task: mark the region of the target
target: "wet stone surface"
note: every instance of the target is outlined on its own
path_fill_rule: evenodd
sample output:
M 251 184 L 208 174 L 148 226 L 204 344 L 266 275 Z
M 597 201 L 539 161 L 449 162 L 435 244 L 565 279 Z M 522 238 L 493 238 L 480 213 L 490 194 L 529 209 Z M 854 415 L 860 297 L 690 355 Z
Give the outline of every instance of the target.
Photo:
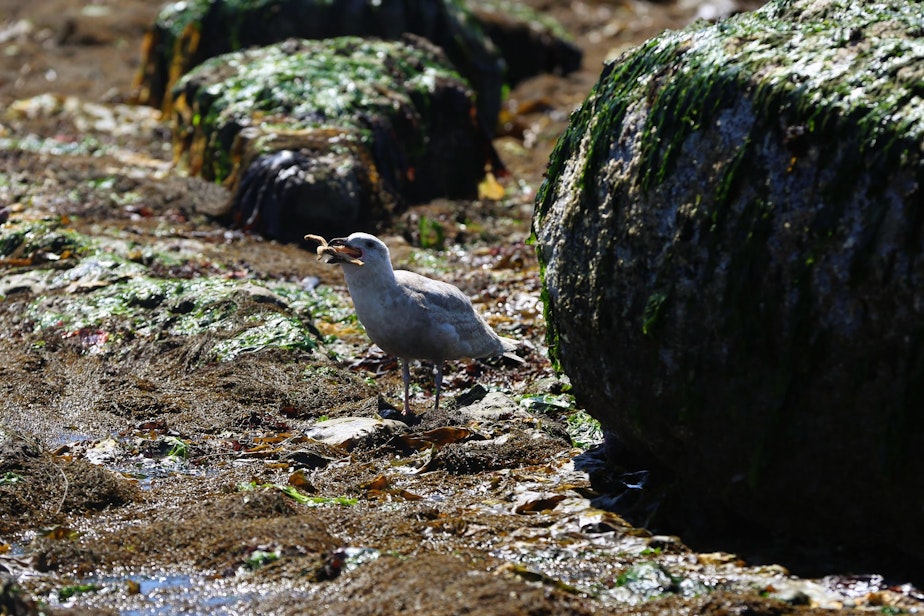
M 918 591 L 870 572 L 854 576 L 836 564 L 812 578 L 792 576 L 781 565 L 749 563 L 732 554 L 695 552 L 679 538 L 650 532 L 594 505 L 602 496 L 589 481 L 601 433 L 577 408 L 546 359 L 537 265 L 527 239 L 533 199 L 554 140 L 596 78 L 601 61 L 610 51 L 689 21 L 698 6 L 636 3 L 530 3 L 558 17 L 585 50 L 585 68 L 566 78 L 549 76 L 523 82 L 511 92 L 504 129 L 494 144 L 512 172 L 498 201 L 437 201 L 413 207 L 384 234 L 397 264 L 462 287 L 497 332 L 532 344 L 519 368 L 492 362 L 448 362 L 441 409 L 433 413 L 430 366 L 414 365 L 412 401 L 421 423 L 363 432 L 402 397 L 398 363 L 371 346 L 354 317 L 340 273 L 305 250 L 229 230 L 208 217 L 228 199 L 222 188 L 177 175 L 172 167 L 169 130 L 153 110 L 120 105 L 128 98 L 142 34 L 158 8 L 140 0 L 20 2 L 1 0 L 0 109 L 0 324 L 0 606 L 16 613 L 99 614 L 134 613 L 403 614 L 624 613 L 800 613 L 823 609 L 893 613 L 920 609 Z M 325 439 L 316 431 L 333 422 L 354 426 L 348 438 Z

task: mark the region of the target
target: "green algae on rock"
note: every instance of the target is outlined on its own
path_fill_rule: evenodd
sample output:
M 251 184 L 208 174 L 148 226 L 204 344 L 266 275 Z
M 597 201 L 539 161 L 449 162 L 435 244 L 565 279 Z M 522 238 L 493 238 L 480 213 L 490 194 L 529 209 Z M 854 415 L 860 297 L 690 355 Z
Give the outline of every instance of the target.
M 83 293 L 43 294 L 34 299 L 28 313 L 36 329 L 59 331 L 63 337 L 76 337 L 93 351 L 103 350 L 107 343 L 126 337 L 147 337 L 209 335 L 213 338 L 208 360 L 231 361 L 242 353 L 270 348 L 312 350 L 318 346 L 313 333 L 297 318 L 286 313 L 284 303 L 264 287 L 247 282 L 205 278 L 196 280 L 156 279 L 137 272 L 118 280 L 100 283 L 99 288 Z M 52 280 L 52 287 L 63 287 Z
M 543 273 L 551 353 L 571 379 L 578 398 L 626 448 L 674 471 L 680 490 L 700 505 L 730 510 L 762 525 L 855 546 L 888 546 L 924 559 L 924 541 L 915 513 L 924 507 L 924 467 L 916 453 L 924 444 L 924 346 L 922 342 L 922 193 L 924 189 L 924 43 L 920 8 L 916 3 L 777 0 L 759 10 L 715 24 L 698 23 L 682 31 L 664 33 L 609 64 L 558 144 L 537 201 L 534 227 Z
M 278 43 L 288 38 L 321 40 L 345 36 L 367 37 L 391 40 L 400 38 L 405 33 L 423 37 L 442 49 L 478 93 L 479 113 L 486 127 L 492 127 L 500 109 L 503 86 L 503 62 L 464 4 L 456 0 L 365 0 L 361 2 L 338 0 L 193 0 L 166 4 L 147 36 L 142 51 L 142 64 L 137 79 L 138 101 L 170 111 L 173 103 L 169 93 L 182 76 L 206 60 L 228 52 Z
M 505 87 L 542 72 L 566 74 L 578 69 L 583 55 L 559 23 L 528 6 L 512 0 L 368 0 L 359 2 L 340 0 L 192 0 L 166 4 L 147 34 L 136 84 L 138 102 L 171 111 L 172 101 L 168 93 L 183 75 L 211 57 L 244 48 L 274 44 L 288 38 L 325 39 L 347 36 L 393 40 L 407 33 L 423 37 L 442 49 L 452 63 L 478 93 L 478 113 L 484 126 L 490 130 L 496 123 Z
M 0 230 L 0 266 L 30 266 L 40 263 L 60 260 L 75 256 L 86 249 L 88 241 L 79 234 L 69 229 L 61 229 L 58 220 L 46 220 L 20 225 L 10 225 Z
M 173 92 L 175 154 L 192 173 L 236 187 L 237 216 L 249 227 L 262 216 L 264 229 L 274 226 L 285 240 L 301 237 L 306 229 L 323 232 L 338 222 L 346 230 L 380 219 L 396 200 L 416 202 L 439 196 L 472 197 L 493 153 L 488 137 L 474 119 L 474 95 L 439 50 L 420 38 L 392 42 L 346 37 L 321 41 L 288 41 L 268 47 L 229 54 L 210 59 L 182 79 Z
M 0 301 L 29 301 L 25 315 L 34 332 L 55 331 L 63 338 L 73 338 L 88 352 L 113 351 L 111 343 L 124 338 L 205 335 L 213 337 L 209 359 L 229 362 L 241 354 L 270 348 L 309 351 L 317 347 L 316 332 L 304 324 L 312 319 L 310 306 L 318 302 L 311 293 L 290 284 L 276 283 L 286 294 L 285 299 L 268 288 L 252 282 L 210 277 L 191 279 L 153 277 L 147 268 L 116 253 L 102 250 L 96 241 L 62 225 L 59 220 L 8 223 L 0 232 L 0 265 L 16 265 L 15 271 L 0 274 Z

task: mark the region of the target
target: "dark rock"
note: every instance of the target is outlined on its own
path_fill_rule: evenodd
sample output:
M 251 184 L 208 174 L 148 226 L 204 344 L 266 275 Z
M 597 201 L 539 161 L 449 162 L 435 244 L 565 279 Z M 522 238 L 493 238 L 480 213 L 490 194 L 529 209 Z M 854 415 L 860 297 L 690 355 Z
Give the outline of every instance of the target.
M 557 22 L 546 16 L 535 12 L 527 6 L 516 1 L 506 0 L 478 0 L 471 3 L 471 10 L 485 33 L 498 48 L 506 64 L 506 80 L 512 86 L 530 77 L 544 73 L 566 75 L 580 69 L 583 54 Z
M 578 400 L 609 430 L 609 446 L 674 472 L 676 497 L 664 504 L 665 519 L 686 521 L 697 508 L 707 529 L 721 531 L 722 510 L 772 529 L 854 547 L 884 545 L 924 558 L 924 459 L 918 454 L 924 446 L 924 180 L 922 94 L 924 59 L 919 7 L 895 0 L 875 4 L 825 0 L 772 2 L 760 10 L 713 25 L 700 22 L 683 31 L 666 33 L 607 65 L 592 93 L 572 118 L 551 159 L 548 178 L 538 197 L 534 226 L 543 268 L 551 354 L 572 380 Z
M 289 241 L 300 241 L 307 230 L 323 229 L 324 235 L 335 236 L 347 235 L 357 228 L 370 228 L 375 222 L 387 219 L 396 200 L 381 186 L 377 186 L 370 172 L 375 167 L 363 165 L 361 145 L 350 143 L 338 148 L 326 141 L 316 150 L 308 138 L 294 144 L 298 150 L 286 149 L 259 154 L 251 163 L 244 165 L 238 188 L 234 196 L 232 209 L 234 225 L 239 228 L 257 230 L 266 236 Z
M 488 392 L 484 386 L 480 384 L 475 384 L 473 387 L 457 396 L 455 402 L 457 407 L 465 407 L 476 403 L 484 399 Z

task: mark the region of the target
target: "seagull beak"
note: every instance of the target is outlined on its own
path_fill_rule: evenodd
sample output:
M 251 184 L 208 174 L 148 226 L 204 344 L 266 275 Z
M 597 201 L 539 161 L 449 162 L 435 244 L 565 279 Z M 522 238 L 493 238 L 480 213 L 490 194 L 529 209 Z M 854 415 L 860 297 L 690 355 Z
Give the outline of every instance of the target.
M 345 238 L 335 238 L 330 241 L 328 245 L 332 250 L 325 253 L 331 257 L 330 262 L 346 262 L 358 265 L 365 264 L 358 258 L 362 257 L 362 251 L 347 244 Z

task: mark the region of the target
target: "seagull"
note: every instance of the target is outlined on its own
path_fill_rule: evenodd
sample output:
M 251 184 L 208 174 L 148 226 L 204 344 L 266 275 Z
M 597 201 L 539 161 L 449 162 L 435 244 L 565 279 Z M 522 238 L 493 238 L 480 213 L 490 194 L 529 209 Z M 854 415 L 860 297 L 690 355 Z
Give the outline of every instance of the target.
M 517 341 L 497 335 L 475 309 L 470 300 L 458 287 L 405 270 L 393 270 L 387 245 L 372 234 L 357 232 L 345 238 L 336 238 L 327 243 L 317 236 L 306 236 L 306 239 L 322 240 L 317 250 L 319 257 L 326 256 L 327 262 L 341 265 L 356 313 L 371 340 L 385 352 L 401 359 L 404 390 L 404 407 L 402 414 L 406 419 L 415 417 L 409 405 L 409 388 L 410 382 L 409 359 L 429 361 L 435 365 L 435 397 L 434 410 L 438 410 L 444 360 L 467 358 L 483 358 L 502 355 L 524 361 L 512 353 L 519 345 Z

